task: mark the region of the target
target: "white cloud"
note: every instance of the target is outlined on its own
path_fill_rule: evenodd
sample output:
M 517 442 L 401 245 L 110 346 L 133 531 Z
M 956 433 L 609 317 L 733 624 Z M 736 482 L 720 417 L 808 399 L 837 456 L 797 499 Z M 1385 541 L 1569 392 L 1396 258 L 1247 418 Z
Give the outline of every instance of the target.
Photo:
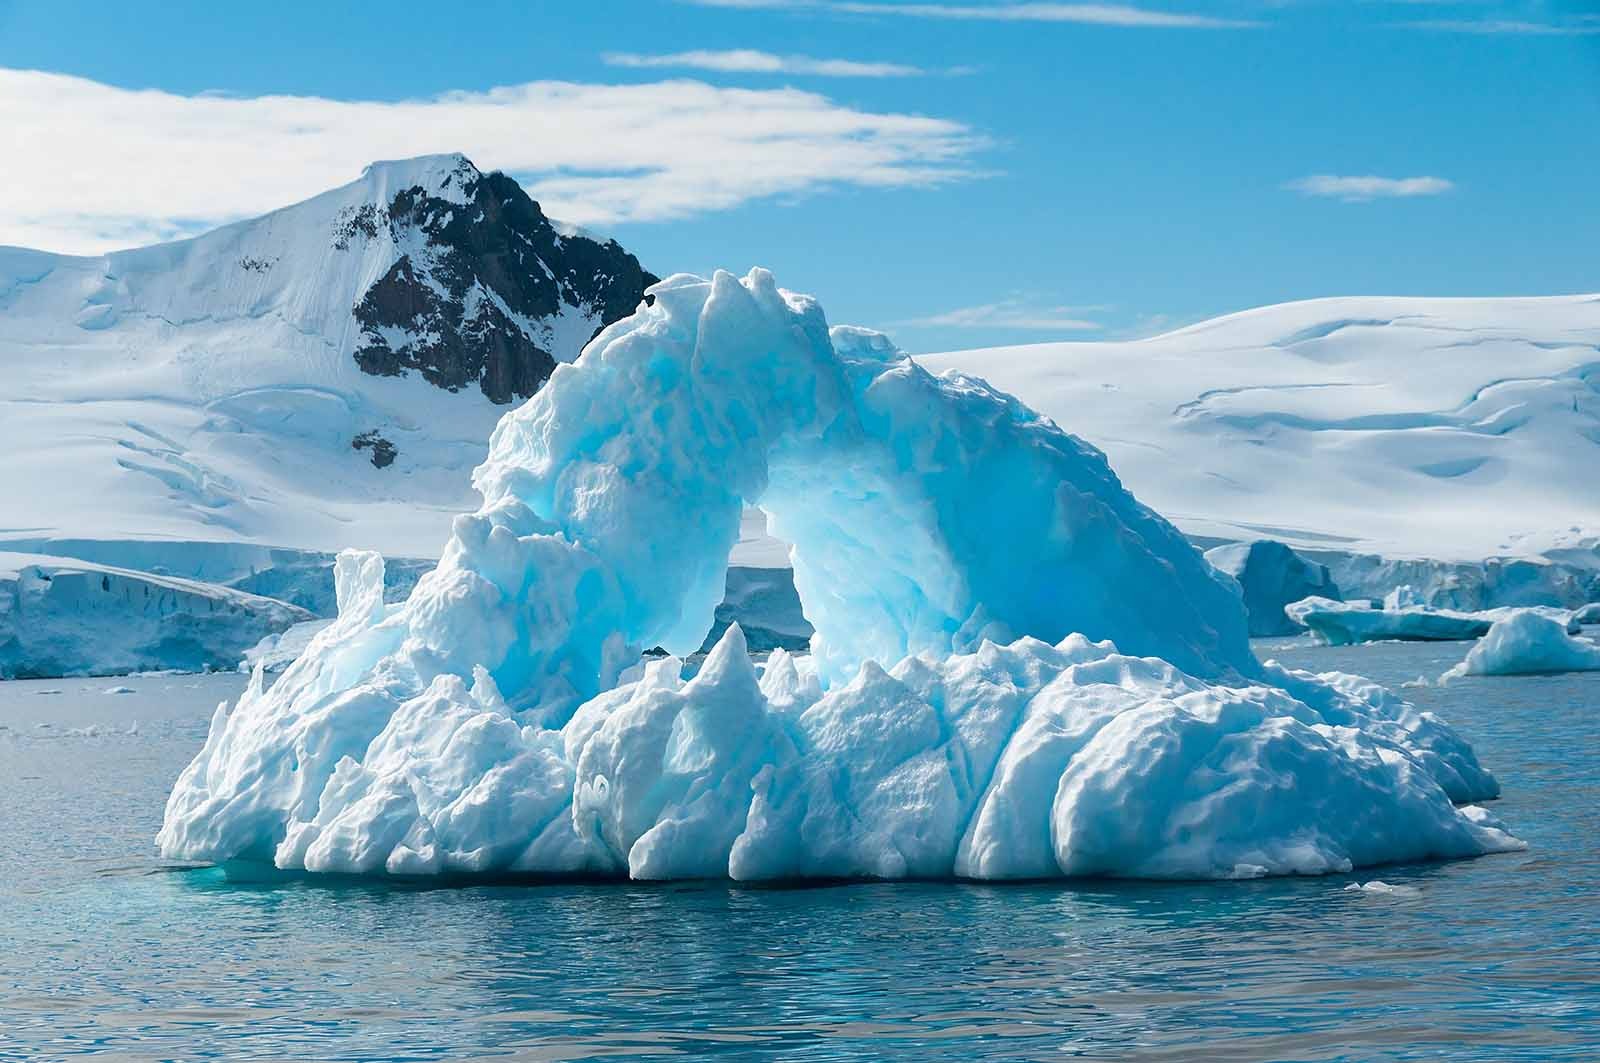
M 1600 15 L 1579 15 L 1566 22 L 1539 22 L 1515 19 L 1452 20 L 1448 19 L 1416 21 L 1408 24 L 1411 28 L 1482 35 L 1541 36 L 1583 36 L 1600 35 Z
M 785 56 L 756 50 L 741 49 L 720 51 L 696 50 L 667 54 L 607 53 L 602 57 L 608 65 L 629 68 L 684 68 L 729 73 L 785 74 L 840 77 L 890 78 L 922 75 L 927 72 L 915 66 L 886 62 L 870 62 L 791 55 Z
M 996 302 L 954 309 L 930 316 L 899 322 L 900 326 L 955 328 L 1003 328 L 1025 330 L 1073 331 L 1099 330 L 1103 326 L 1080 315 L 1106 309 L 1105 307 L 1033 306 L 1020 299 L 1009 299 Z
M 586 226 L 677 218 L 775 196 L 793 197 L 843 185 L 873 188 L 928 186 L 978 175 L 970 160 L 988 141 L 963 124 L 940 118 L 850 109 L 818 94 L 790 89 L 724 89 L 685 79 L 634 86 L 539 82 L 397 102 L 351 101 L 299 96 L 238 97 L 127 90 L 65 75 L 0 69 L 0 142 L 6 145 L 4 195 L 0 197 L 0 242 L 85 253 L 195 232 L 217 222 L 257 214 L 350 181 L 371 161 L 461 150 L 485 169 L 501 169 L 517 177 L 552 215 Z
M 1383 198 L 1409 198 L 1441 195 L 1454 189 L 1454 183 L 1444 178 L 1429 176 L 1393 178 L 1367 175 L 1362 176 L 1314 175 L 1288 182 L 1285 188 L 1310 196 L 1339 199 L 1348 202 L 1362 202 Z
M 1235 28 L 1259 25 L 1253 21 L 1154 10 L 1125 4 L 1028 2 L 990 4 L 873 2 L 869 0 L 687 0 L 700 6 L 753 10 L 806 10 L 855 15 L 912 17 L 949 20 L 1075 23 L 1108 26 L 1162 28 Z

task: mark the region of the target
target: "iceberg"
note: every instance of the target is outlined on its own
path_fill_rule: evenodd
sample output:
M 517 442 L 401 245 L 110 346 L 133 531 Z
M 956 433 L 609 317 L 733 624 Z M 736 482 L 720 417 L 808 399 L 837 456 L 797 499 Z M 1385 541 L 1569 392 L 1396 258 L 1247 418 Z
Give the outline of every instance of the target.
M 232 669 L 250 646 L 311 617 L 296 606 L 210 583 L 67 558 L 0 551 L 0 679 L 123 674 L 152 670 Z
M 1522 847 L 1478 802 L 1497 796 L 1498 784 L 1446 724 L 1364 679 L 1289 671 L 1252 655 L 1238 587 L 1122 487 L 1101 453 L 982 381 L 953 371 L 934 376 L 868 330 L 828 327 L 819 305 L 755 272 L 669 278 L 497 427 L 474 479 L 484 503 L 456 520 L 440 561 L 403 603 L 384 603 L 382 558 L 348 551 L 335 562 L 338 614 L 269 690 L 259 665 L 236 706 L 219 705 L 204 746 L 174 785 L 157 842 L 167 857 L 214 861 L 229 869 L 387 875 L 504 873 L 616 875 L 644 879 L 1219 877 L 1322 873 L 1399 860 L 1464 857 Z M 758 666 L 738 625 L 730 624 L 691 679 L 682 664 L 712 629 L 745 505 L 758 506 L 791 549 L 795 588 L 814 632 L 805 655 L 775 648 Z
M 252 672 L 259 662 L 266 672 L 273 673 L 282 671 L 295 661 L 306 649 L 315 635 L 333 623 L 333 619 L 313 619 L 297 623 L 280 633 L 267 635 L 245 652 L 238 664 L 238 669 L 243 672 Z
M 752 651 L 762 651 L 781 648 L 797 651 L 807 649 L 814 630 L 806 619 L 789 568 L 729 566 L 723 599 L 716 609 L 714 622 L 701 651 L 709 652 L 731 624 L 737 623 L 741 628 Z
M 1527 675 L 1600 670 L 1600 645 L 1589 639 L 1573 637 L 1561 621 L 1532 610 L 1515 611 L 1494 623 L 1488 632 L 1468 653 L 1465 659 L 1442 676 L 1442 682 L 1465 675 Z
M 1232 543 L 1210 549 L 1203 556 L 1216 568 L 1234 578 L 1241 587 L 1248 616 L 1249 634 L 1253 637 L 1295 635 L 1305 629 L 1285 614 L 1285 606 L 1309 597 L 1317 596 L 1337 601 L 1342 597 L 1326 566 L 1305 560 L 1285 544 L 1271 540 L 1257 540 L 1252 542 Z
M 1344 602 L 1313 596 L 1291 604 L 1285 610 L 1287 615 L 1330 645 L 1351 645 L 1364 642 L 1389 640 L 1412 641 L 1452 641 L 1476 639 L 1485 636 L 1497 621 L 1525 612 L 1545 617 L 1565 629 L 1577 630 L 1574 614 L 1568 610 L 1544 607 L 1525 609 L 1506 607 L 1478 612 L 1438 609 L 1418 604 L 1415 591 L 1403 585 L 1391 592 L 1380 609 L 1367 600 Z

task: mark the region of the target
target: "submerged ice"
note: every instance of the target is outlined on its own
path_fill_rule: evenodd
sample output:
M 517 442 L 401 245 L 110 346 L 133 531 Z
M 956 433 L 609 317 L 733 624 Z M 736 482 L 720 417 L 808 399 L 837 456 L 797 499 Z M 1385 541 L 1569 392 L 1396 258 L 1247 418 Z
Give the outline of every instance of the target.
M 827 327 L 819 307 L 754 270 L 746 279 L 672 277 L 497 428 L 475 482 L 485 502 L 457 520 L 441 561 L 403 604 L 385 605 L 377 555 L 343 554 L 337 568 L 340 615 L 269 690 L 258 672 L 235 708 L 219 707 L 204 747 L 174 787 L 158 843 L 169 856 L 339 873 L 597 873 L 649 878 L 1225 876 L 1324 872 L 1397 860 L 1477 855 L 1520 845 L 1475 802 L 1496 796 L 1498 786 L 1447 725 L 1376 686 L 1350 677 L 1289 672 L 1252 656 L 1237 584 L 1213 570 L 1172 527 L 1124 490 L 1100 453 L 981 381 L 952 372 L 933 377 L 873 332 Z M 776 651 L 756 667 L 738 626 L 730 627 L 691 680 L 678 659 L 643 652 L 693 653 L 711 628 L 744 505 L 759 505 L 791 547 L 796 587 L 814 631 L 809 656 Z

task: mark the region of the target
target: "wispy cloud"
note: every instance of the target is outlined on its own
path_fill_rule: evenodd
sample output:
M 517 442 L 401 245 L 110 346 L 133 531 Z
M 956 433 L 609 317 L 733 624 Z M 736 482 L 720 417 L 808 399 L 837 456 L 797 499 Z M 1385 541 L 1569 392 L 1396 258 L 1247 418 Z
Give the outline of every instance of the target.
M 1444 178 L 1429 176 L 1395 178 L 1367 175 L 1361 176 L 1313 175 L 1288 182 L 1284 188 L 1309 196 L 1339 199 L 1346 202 L 1359 202 L 1388 198 L 1410 198 L 1441 195 L 1454 189 L 1454 183 Z
M 612 52 L 603 54 L 604 63 L 616 67 L 639 69 L 690 69 L 726 73 L 782 74 L 830 77 L 885 78 L 920 76 L 930 72 L 916 66 L 887 62 L 875 62 L 776 54 L 757 50 L 739 49 L 735 50 L 695 50 L 666 54 L 647 54 Z
M 700 6 L 753 10 L 773 10 L 816 11 L 849 15 L 892 16 L 950 20 L 1065 23 L 1126 27 L 1165 28 L 1238 28 L 1260 25 L 1255 21 L 1158 10 L 1125 4 L 1026 2 L 988 4 L 962 3 L 896 3 L 867 0 L 687 0 Z
M 989 303 L 953 309 L 938 314 L 901 321 L 897 325 L 908 327 L 981 328 L 1062 331 L 1089 331 L 1102 329 L 1102 324 L 1081 316 L 1108 309 L 1102 306 L 1038 306 L 1022 299 L 1015 298 Z
M 1559 21 L 1545 22 L 1520 19 L 1483 19 L 1479 20 L 1449 19 L 1420 20 L 1406 23 L 1410 28 L 1480 35 L 1541 36 L 1585 36 L 1600 35 L 1600 15 L 1585 14 Z
M 582 225 L 673 219 L 771 197 L 792 198 L 846 185 L 870 188 L 931 186 L 980 174 L 972 160 L 989 142 L 965 124 L 933 117 L 859 110 L 795 88 L 735 89 L 682 80 L 633 85 L 539 82 L 397 102 L 355 101 L 297 96 L 239 97 L 132 91 L 65 75 L 0 69 L 0 129 L 7 130 L 8 161 L 0 209 L 0 243 L 89 252 L 196 232 L 210 224 L 263 212 L 353 180 L 368 161 L 454 151 L 517 176 L 553 215 Z

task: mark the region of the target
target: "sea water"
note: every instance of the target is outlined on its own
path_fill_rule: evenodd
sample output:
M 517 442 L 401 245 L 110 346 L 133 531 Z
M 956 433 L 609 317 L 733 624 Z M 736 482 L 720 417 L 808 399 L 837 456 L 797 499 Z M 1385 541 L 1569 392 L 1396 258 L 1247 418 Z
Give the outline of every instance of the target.
M 1528 852 L 1455 863 L 1384 867 L 1324 878 L 1221 883 L 849 884 L 793 890 L 723 884 L 497 883 L 433 889 L 345 883 L 230 884 L 214 869 L 169 866 L 151 845 L 172 780 L 202 743 L 213 706 L 242 689 L 243 677 L 228 675 L 0 682 L 0 1061 L 65 1059 L 524 1060 L 669 1057 L 769 1060 L 1050 1059 L 1257 1060 L 1600 1060 L 1600 675 L 1462 680 L 1403 692 L 1456 725 L 1505 787 L 1495 809 L 1529 845 Z M 1359 672 L 1391 685 L 1439 674 L 1465 654 L 1464 644 L 1390 644 L 1328 649 L 1300 640 L 1265 640 L 1257 651 L 1295 666 Z

